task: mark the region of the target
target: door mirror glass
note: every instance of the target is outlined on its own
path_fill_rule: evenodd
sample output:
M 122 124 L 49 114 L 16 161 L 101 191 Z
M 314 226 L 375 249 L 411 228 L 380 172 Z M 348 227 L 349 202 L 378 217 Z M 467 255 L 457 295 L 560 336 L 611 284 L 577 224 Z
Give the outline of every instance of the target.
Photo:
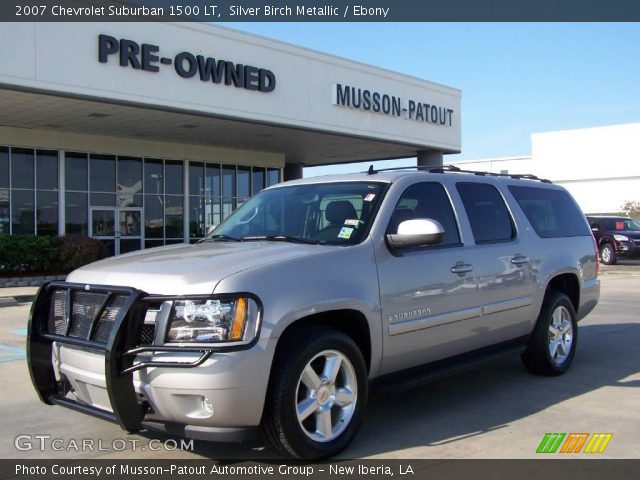
M 399 224 L 397 233 L 393 234 L 387 234 L 386 238 L 390 248 L 396 250 L 429 245 L 435 245 L 442 242 L 444 235 L 444 228 L 438 221 L 431 219 L 413 219 L 404 221 Z

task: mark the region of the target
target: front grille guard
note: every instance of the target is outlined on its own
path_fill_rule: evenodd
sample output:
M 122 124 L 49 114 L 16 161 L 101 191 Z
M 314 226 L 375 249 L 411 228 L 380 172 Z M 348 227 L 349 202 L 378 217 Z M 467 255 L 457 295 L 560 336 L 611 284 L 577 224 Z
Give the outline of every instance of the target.
M 87 285 L 54 281 L 44 284 L 39 290 L 30 312 L 27 342 L 27 357 L 31 380 L 41 400 L 49 405 L 59 405 L 117 423 L 125 430 L 132 432 L 139 431 L 148 406 L 138 401 L 133 382 L 133 372 L 148 367 L 192 368 L 201 365 L 213 354 L 214 348 L 174 346 L 140 346 L 139 341 L 144 323 L 145 313 L 149 305 L 148 300 L 152 298 L 147 293 L 133 288 L 110 286 L 90 286 L 88 291 L 106 294 L 108 298 L 113 295 L 126 295 L 126 301 L 118 313 L 106 343 L 88 339 L 50 333 L 47 326 L 52 291 L 56 289 L 71 291 L 87 291 Z M 52 362 L 53 342 L 76 346 L 104 353 L 106 386 L 113 413 L 67 398 L 67 383 L 63 380 L 57 380 Z M 133 362 L 138 354 L 148 352 L 178 352 L 200 353 L 200 357 L 193 362 L 149 361 Z M 70 307 L 64 312 L 69 326 Z M 103 305 L 96 317 L 105 309 Z

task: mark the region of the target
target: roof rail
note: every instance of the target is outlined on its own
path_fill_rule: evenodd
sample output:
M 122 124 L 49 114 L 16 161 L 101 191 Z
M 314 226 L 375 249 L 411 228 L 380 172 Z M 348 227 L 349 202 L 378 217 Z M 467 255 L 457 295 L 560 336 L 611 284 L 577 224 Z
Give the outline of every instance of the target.
M 461 169 L 453 165 L 431 166 L 416 166 L 394 167 L 379 169 L 375 170 L 373 165 L 370 165 L 366 173 L 369 175 L 373 175 L 380 172 L 391 171 L 414 170 L 422 171 L 426 173 L 441 173 L 441 174 L 449 172 L 454 173 L 462 173 L 473 174 L 477 176 L 507 177 L 514 179 L 519 179 L 536 180 L 545 183 L 553 183 L 549 180 L 540 178 L 532 174 L 518 174 L 500 173 L 481 171 L 469 170 Z

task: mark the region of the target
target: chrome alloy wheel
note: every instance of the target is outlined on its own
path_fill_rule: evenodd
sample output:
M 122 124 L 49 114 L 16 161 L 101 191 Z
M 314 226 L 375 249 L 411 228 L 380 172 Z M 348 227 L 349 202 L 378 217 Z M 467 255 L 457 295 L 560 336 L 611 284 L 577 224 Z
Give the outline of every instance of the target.
M 605 246 L 602 251 L 601 257 L 603 262 L 607 265 L 610 261 L 611 263 L 612 252 L 610 247 L 609 246 Z
M 573 326 L 570 314 L 566 307 L 560 305 L 553 312 L 551 322 L 549 326 L 549 352 L 552 362 L 559 366 L 565 362 L 571 351 L 573 340 Z
M 355 371 L 349 359 L 341 352 L 334 350 L 326 350 L 319 353 L 308 362 L 299 378 L 296 393 L 296 412 L 299 425 L 308 437 L 317 442 L 328 442 L 333 440 L 343 433 L 349 424 L 356 409 L 357 397 L 357 380 Z

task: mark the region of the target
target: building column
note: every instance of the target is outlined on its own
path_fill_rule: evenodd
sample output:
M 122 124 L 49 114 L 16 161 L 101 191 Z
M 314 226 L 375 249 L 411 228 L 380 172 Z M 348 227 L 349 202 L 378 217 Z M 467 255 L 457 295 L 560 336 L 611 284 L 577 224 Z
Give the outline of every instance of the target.
M 303 165 L 299 163 L 286 163 L 284 167 L 283 175 L 284 177 L 284 181 L 294 180 L 303 178 Z
M 417 153 L 417 166 L 422 167 L 439 167 L 443 166 L 443 152 L 436 150 L 419 150 Z

